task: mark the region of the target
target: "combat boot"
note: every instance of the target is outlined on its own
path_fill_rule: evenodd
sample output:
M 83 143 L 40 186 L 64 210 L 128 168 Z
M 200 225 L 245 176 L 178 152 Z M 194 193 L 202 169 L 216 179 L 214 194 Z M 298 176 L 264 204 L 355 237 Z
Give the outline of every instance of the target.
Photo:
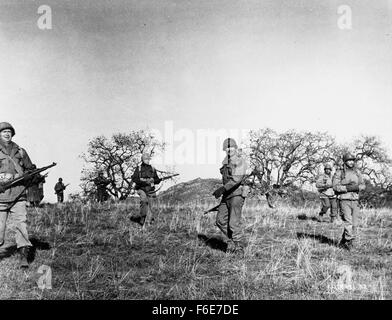
M 20 268 L 28 268 L 29 266 L 28 260 L 29 248 L 28 246 L 26 246 L 18 248 L 19 258 L 19 264 Z

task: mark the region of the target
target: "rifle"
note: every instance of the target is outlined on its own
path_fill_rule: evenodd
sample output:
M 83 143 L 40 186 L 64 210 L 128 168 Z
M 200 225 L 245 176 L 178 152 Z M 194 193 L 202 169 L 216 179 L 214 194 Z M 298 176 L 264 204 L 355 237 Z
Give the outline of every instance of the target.
M 34 176 L 48 169 L 57 165 L 57 163 L 53 162 L 52 164 L 44 167 L 35 169 L 27 172 L 21 176 L 3 184 L 2 185 L 4 191 L 19 185 L 30 184 Z
M 177 172 L 176 174 L 172 174 L 168 176 L 161 178 L 160 177 L 161 181 L 164 181 L 172 178 L 179 175 Z
M 6 209 L 6 211 L 10 210 L 19 200 L 23 195 L 26 190 L 30 187 L 31 187 L 34 176 L 56 165 L 57 165 L 54 161 L 52 164 L 45 167 L 40 168 L 32 170 L 31 170 L 27 172 L 21 176 L 6 183 L 1 185 L 4 190 L 5 191 L 13 187 L 20 185 L 25 185 L 24 188 L 20 193 L 14 200 Z
M 172 178 L 179 175 L 177 172 L 176 174 L 172 174 L 162 178 L 160 178 L 161 180 L 161 182 Z M 160 187 L 156 190 L 151 191 L 147 192 L 148 195 L 152 195 L 159 191 L 162 187 L 162 186 Z M 154 187 L 154 182 L 152 182 L 151 185 L 151 187 Z
M 229 193 L 234 190 L 242 184 L 249 178 L 252 176 L 255 176 L 258 172 L 255 168 L 250 174 L 246 175 L 238 182 L 228 190 L 224 193 Z M 204 214 L 206 214 L 212 212 L 217 211 L 220 204 L 219 204 L 204 212 Z
M 68 185 L 70 185 L 70 183 L 69 183 L 65 185 L 64 184 L 64 189 L 60 191 L 56 191 L 55 192 L 56 196 L 58 193 L 59 192 L 61 192 L 65 190 Z
M 210 209 L 204 212 L 204 214 L 207 214 L 211 212 L 218 211 L 218 209 L 220 205 L 219 203 L 218 205 L 217 205 Z

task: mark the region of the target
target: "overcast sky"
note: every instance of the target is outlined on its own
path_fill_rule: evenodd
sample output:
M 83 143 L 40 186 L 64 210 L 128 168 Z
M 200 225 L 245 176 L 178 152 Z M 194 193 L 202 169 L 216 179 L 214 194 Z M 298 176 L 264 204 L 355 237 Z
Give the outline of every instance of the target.
M 284 0 L 258 1 L 223 0 L 215 1 L 156 0 L 152 1 L 67 0 L 0 0 L 0 120 L 12 123 L 16 130 L 15 142 L 25 148 L 38 166 L 59 162 L 47 178 L 45 201 L 55 201 L 53 187 L 59 176 L 70 183 L 69 192 L 79 191 L 78 185 L 83 162 L 77 157 L 87 149 L 87 143 L 92 137 L 147 128 L 160 130 L 165 138 L 165 128 L 172 126 L 174 133 L 180 130 L 196 135 L 196 130 L 209 129 L 212 135 L 218 131 L 270 127 L 279 131 L 290 129 L 327 131 L 342 142 L 362 134 L 377 134 L 392 151 L 391 121 L 392 115 L 392 0 L 368 1 Z M 176 164 L 183 182 L 198 177 L 219 177 L 220 157 L 214 164 Z M 52 30 L 42 30 L 37 27 L 38 9 L 43 3 L 52 9 Z M 352 11 L 352 28 L 343 30 L 338 27 L 339 5 L 349 5 Z M 174 141 L 173 149 L 182 141 Z M 157 166 L 172 165 L 160 162 Z

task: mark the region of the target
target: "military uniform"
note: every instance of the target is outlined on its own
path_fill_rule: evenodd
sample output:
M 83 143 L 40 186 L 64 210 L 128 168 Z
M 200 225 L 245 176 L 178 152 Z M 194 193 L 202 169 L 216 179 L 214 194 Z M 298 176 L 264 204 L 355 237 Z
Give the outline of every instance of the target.
M 345 245 L 348 243 L 351 247 L 357 235 L 358 222 L 360 210 L 359 209 L 359 191 L 360 191 L 365 189 L 365 184 L 361 173 L 355 168 L 351 168 L 351 169 L 344 164 L 343 168 L 335 173 L 333 180 L 333 188 L 338 195 L 341 214 L 344 224 L 344 229 L 341 244 Z M 346 160 L 350 157 L 346 156 Z
M 161 180 L 158 176 L 156 170 L 150 164 L 143 163 L 136 168 L 131 178 L 135 184 L 135 188 L 140 198 L 140 211 L 138 216 L 131 217 L 133 220 L 137 220 L 143 226 L 148 214 L 148 212 L 151 205 L 152 199 L 156 197 L 155 188 L 155 184 L 160 184 Z M 148 222 L 152 222 L 154 219 L 151 212 L 151 216 Z M 152 182 L 147 182 L 149 178 Z
M 330 213 L 331 221 L 334 221 L 336 219 L 338 210 L 337 199 L 334 191 L 332 187 L 332 175 L 326 173 L 322 173 L 318 178 L 316 182 L 316 186 L 318 190 L 320 195 L 321 205 L 321 209 L 319 213 L 319 217 L 321 218 L 325 215 L 330 208 Z
M 108 196 L 107 190 L 106 189 L 107 185 L 111 182 L 110 180 L 101 175 L 98 176 L 98 177 L 94 179 L 94 184 L 96 185 L 97 191 L 97 201 L 99 202 L 103 202 L 107 200 Z
M 228 239 L 228 251 L 242 250 L 245 245 L 244 242 L 241 224 L 242 208 L 249 189 L 241 183 L 246 174 L 247 164 L 244 158 L 238 153 L 239 152 L 229 157 L 227 155 L 222 164 L 220 170 L 223 186 L 213 193 L 216 196 L 222 193 L 222 198 L 218 208 L 218 212 L 216 218 L 216 225 Z M 232 138 L 232 143 L 235 143 Z M 224 151 L 225 149 L 225 142 L 224 144 Z
M 62 203 L 64 200 L 64 191 L 66 187 L 65 186 L 62 181 L 58 181 L 55 186 L 54 189 L 57 196 L 57 199 L 58 203 Z
M 4 192 L 0 193 L 0 251 L 5 250 L 13 244 L 8 242 L 9 235 L 9 231 L 15 234 L 16 245 L 23 261 L 21 261 L 23 267 L 28 266 L 27 262 L 28 248 L 32 246 L 29 240 L 26 222 L 27 218 L 26 203 L 26 193 L 25 186 L 20 185 L 9 189 Z M 5 183 L 24 174 L 25 171 L 33 169 L 34 167 L 26 151 L 13 142 L 5 143 L 0 138 L 0 183 Z M 12 136 L 15 136 L 15 131 L 9 123 L 4 122 L 0 124 L 0 132 L 7 129 L 12 130 Z
M 41 181 L 37 184 L 32 185 L 32 186 L 27 189 L 27 200 L 30 204 L 34 206 L 38 206 L 41 201 L 42 201 L 44 197 L 43 184 L 45 183 L 45 179 L 42 175 L 38 175 L 38 180 Z

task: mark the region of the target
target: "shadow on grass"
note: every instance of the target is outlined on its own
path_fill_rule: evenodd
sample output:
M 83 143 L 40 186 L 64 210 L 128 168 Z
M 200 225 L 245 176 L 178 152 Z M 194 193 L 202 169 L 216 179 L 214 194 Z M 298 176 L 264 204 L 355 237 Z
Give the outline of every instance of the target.
M 308 216 L 305 214 L 300 214 L 296 216 L 298 217 L 297 218 L 300 220 L 307 220 L 318 221 L 316 216 Z
M 204 242 L 204 244 L 213 249 L 218 250 L 225 252 L 226 252 L 227 246 L 227 244 L 220 238 L 215 236 L 209 237 L 203 234 L 198 234 L 198 239 Z
M 316 234 L 311 234 L 299 232 L 297 234 L 297 238 L 299 239 L 303 238 L 307 238 L 319 241 L 320 243 L 327 244 L 333 246 L 339 247 L 339 241 L 332 239 L 329 238 L 322 235 Z
M 30 243 L 31 241 L 32 246 L 29 251 L 27 259 L 30 264 L 34 261 L 36 255 L 36 251 L 39 250 L 48 250 L 51 248 L 49 243 L 39 240 L 41 239 L 34 238 L 30 238 Z M 16 245 L 12 245 L 1 249 L 0 252 L 0 260 L 11 256 L 17 251 L 17 247 Z

